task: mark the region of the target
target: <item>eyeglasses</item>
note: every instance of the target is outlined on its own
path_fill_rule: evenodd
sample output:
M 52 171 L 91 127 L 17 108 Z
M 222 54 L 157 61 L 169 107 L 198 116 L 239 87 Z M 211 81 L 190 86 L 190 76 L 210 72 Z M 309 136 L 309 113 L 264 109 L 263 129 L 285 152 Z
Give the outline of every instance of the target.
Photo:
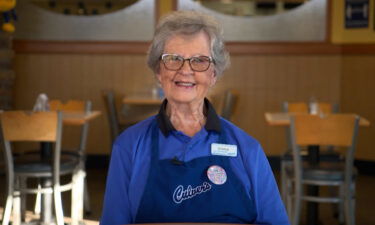
M 181 69 L 185 62 L 185 61 L 189 61 L 189 64 L 192 70 L 198 72 L 202 72 L 208 70 L 208 69 L 213 61 L 212 57 L 206 56 L 195 56 L 188 58 L 183 58 L 182 56 L 175 54 L 164 54 L 160 57 L 163 62 L 166 68 L 169 70 L 177 71 L 177 70 Z

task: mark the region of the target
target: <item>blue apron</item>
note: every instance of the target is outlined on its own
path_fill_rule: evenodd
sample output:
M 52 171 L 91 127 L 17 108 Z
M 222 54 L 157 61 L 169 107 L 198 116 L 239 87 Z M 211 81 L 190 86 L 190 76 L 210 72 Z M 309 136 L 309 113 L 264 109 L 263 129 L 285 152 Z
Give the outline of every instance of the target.
M 156 121 L 151 125 L 152 139 L 152 144 L 151 163 L 148 178 L 142 198 L 135 219 L 135 223 L 176 222 L 204 222 L 208 223 L 212 222 L 233 223 L 252 223 L 256 217 L 256 210 L 252 199 L 247 195 L 244 187 L 240 181 L 233 172 L 230 165 L 228 157 L 222 156 L 210 156 L 197 158 L 187 162 L 178 161 L 177 159 L 169 159 L 159 160 L 159 130 Z M 223 168 L 227 175 L 227 179 L 225 183 L 220 185 L 216 185 L 209 180 L 207 176 L 207 169 L 213 165 L 217 165 Z M 226 143 L 226 136 L 222 130 L 220 137 L 220 143 Z

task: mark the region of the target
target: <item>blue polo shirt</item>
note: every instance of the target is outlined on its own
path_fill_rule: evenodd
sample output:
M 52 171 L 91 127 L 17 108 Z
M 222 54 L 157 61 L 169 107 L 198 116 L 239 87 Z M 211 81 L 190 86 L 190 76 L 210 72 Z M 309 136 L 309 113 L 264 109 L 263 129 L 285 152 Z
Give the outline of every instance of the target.
M 146 183 L 150 167 L 151 155 L 151 138 L 149 130 L 153 121 L 157 120 L 159 128 L 159 159 L 176 159 L 186 162 L 199 157 L 211 156 L 211 143 L 218 143 L 221 130 L 226 130 L 228 144 L 237 145 L 237 157 L 229 157 L 230 163 L 234 173 L 243 184 L 247 194 L 253 199 L 257 214 L 256 224 L 272 224 L 283 225 L 289 224 L 284 205 L 281 200 L 276 182 L 266 157 L 259 143 L 242 130 L 223 118 L 219 118 L 208 100 L 205 100 L 205 112 L 207 119 L 205 127 L 191 138 L 174 128 L 166 114 L 166 99 L 162 105 L 158 115 L 149 118 L 125 130 L 116 140 L 113 146 L 105 193 L 103 211 L 100 224 L 105 225 L 126 224 L 134 222 Z

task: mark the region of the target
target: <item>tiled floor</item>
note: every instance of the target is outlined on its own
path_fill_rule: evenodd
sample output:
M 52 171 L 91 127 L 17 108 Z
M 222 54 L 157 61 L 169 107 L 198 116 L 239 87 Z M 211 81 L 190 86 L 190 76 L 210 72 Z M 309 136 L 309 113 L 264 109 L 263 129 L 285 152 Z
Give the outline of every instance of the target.
M 375 225 L 375 214 L 374 216 L 375 208 L 375 176 L 368 176 L 362 175 L 358 177 L 357 188 L 357 204 L 356 223 L 359 225 Z M 91 203 L 91 214 L 85 216 L 86 222 L 87 225 L 97 225 L 101 214 L 102 204 L 105 186 L 106 172 L 104 169 L 88 169 L 88 184 Z M 321 224 L 328 225 L 338 225 L 337 221 L 332 214 L 332 206 L 323 203 L 320 207 L 320 218 Z M 69 217 L 70 192 L 64 193 L 63 197 L 65 201 L 65 212 L 67 217 Z M 0 193 L 4 193 L 4 186 L 5 185 L 4 176 L 0 176 L 0 183 L 4 185 L 0 186 Z M 4 205 L 4 195 L 0 195 L 0 204 Z M 303 216 L 302 225 L 304 222 L 305 216 Z M 31 209 L 32 205 L 27 207 Z M 322 190 L 323 194 L 326 191 Z

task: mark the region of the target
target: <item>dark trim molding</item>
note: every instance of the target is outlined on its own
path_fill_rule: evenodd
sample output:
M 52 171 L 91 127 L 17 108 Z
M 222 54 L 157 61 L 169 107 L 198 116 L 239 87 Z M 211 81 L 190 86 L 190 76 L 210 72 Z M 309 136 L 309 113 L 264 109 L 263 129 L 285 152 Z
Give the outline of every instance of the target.
M 107 42 L 99 41 L 50 41 L 28 40 L 13 40 L 13 48 L 16 53 L 55 53 L 59 54 L 63 53 L 86 54 L 146 54 L 150 43 L 148 42 L 131 42 L 105 41 Z
M 323 42 L 227 42 L 226 45 L 229 52 L 234 55 L 241 55 L 245 54 L 254 55 L 276 55 L 280 54 L 285 55 L 289 54 L 294 55 L 334 54 L 375 54 L 375 44 L 334 44 Z M 66 53 L 81 54 L 146 54 L 149 46 L 151 42 L 141 42 L 131 41 L 133 42 L 111 41 L 51 41 L 29 40 L 13 40 L 14 51 L 17 53 L 25 53 L 36 54 L 41 53 L 62 54 Z
M 341 47 L 342 50 L 341 50 L 343 54 L 375 54 L 375 44 L 342 44 Z

